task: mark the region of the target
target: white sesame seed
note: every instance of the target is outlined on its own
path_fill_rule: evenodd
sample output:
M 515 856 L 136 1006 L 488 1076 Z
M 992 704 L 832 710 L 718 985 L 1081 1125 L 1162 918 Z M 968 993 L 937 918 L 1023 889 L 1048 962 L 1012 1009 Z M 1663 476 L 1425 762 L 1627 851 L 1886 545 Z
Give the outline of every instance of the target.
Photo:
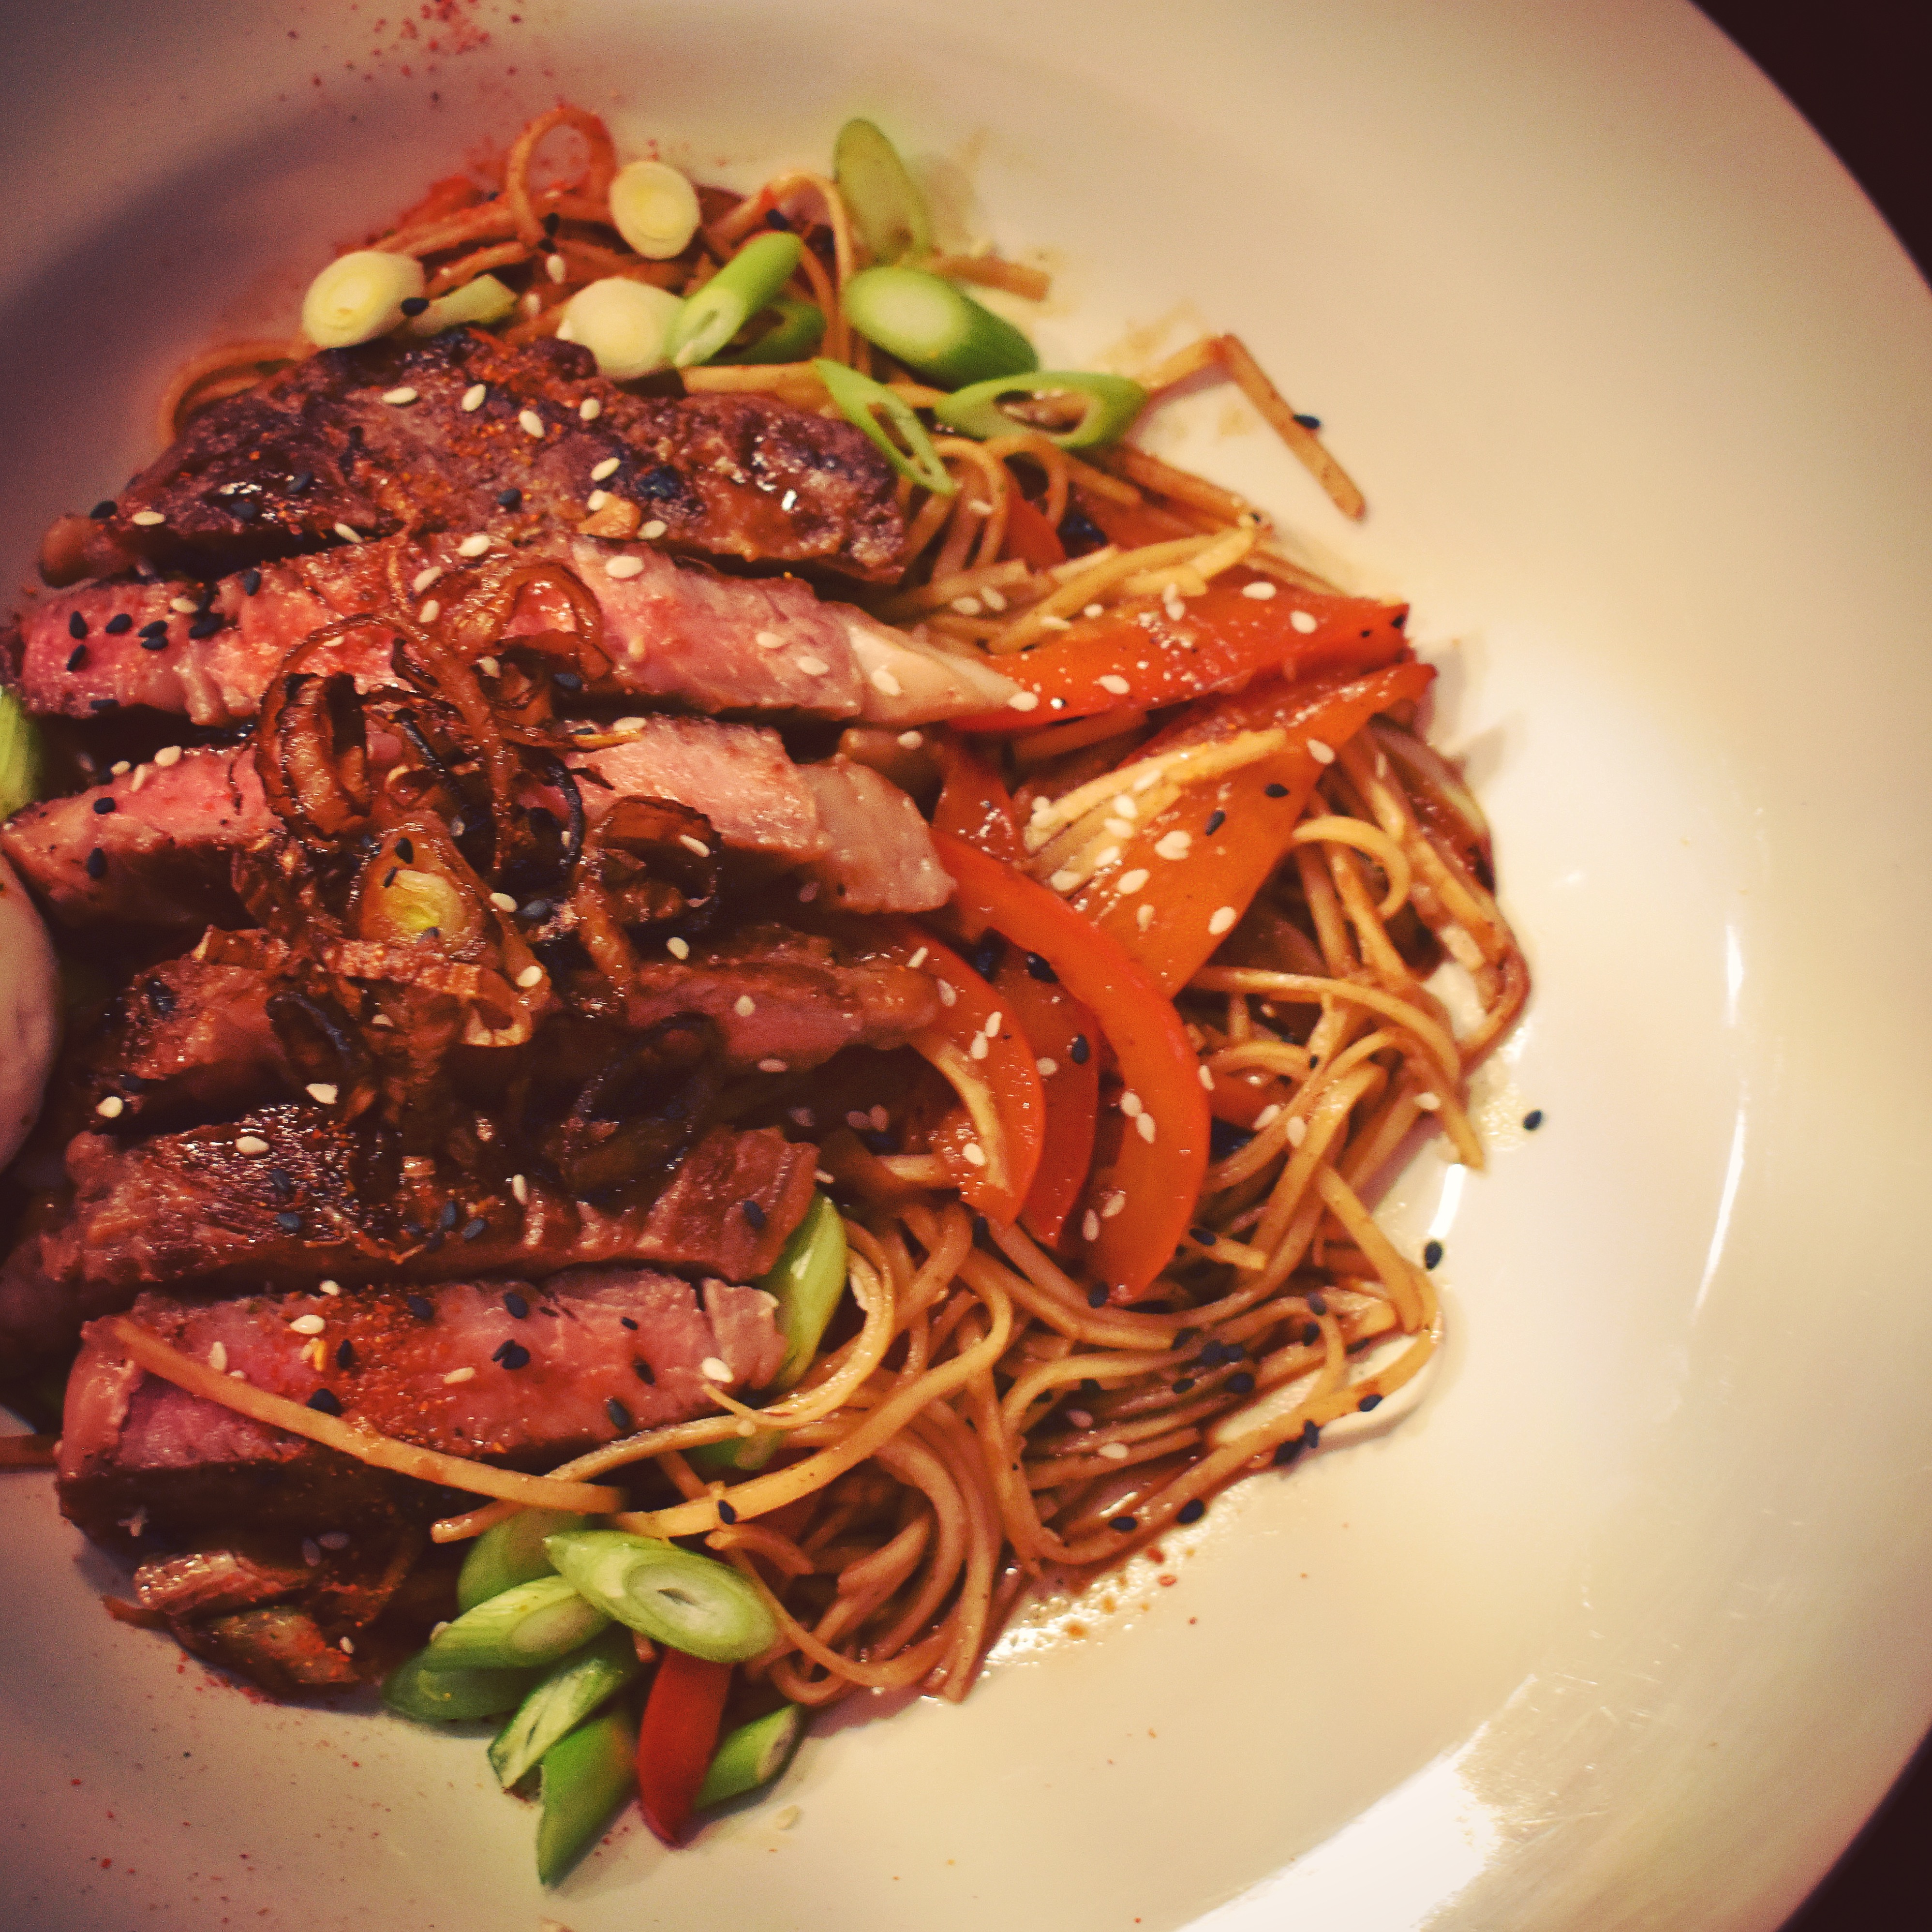
M 621 580 L 634 578 L 641 574 L 645 566 L 643 560 L 633 555 L 621 554 L 610 557 L 604 565 L 605 574 L 610 578 Z
M 510 1185 L 513 1197 L 519 1205 L 526 1205 L 529 1199 L 529 1187 L 526 1177 L 520 1173 L 511 1176 Z
M 1137 893 L 1144 888 L 1150 875 L 1145 868 L 1136 868 L 1123 874 L 1117 883 L 1118 891 L 1124 896 L 1130 896 Z
M 304 1564 L 309 1567 L 316 1567 L 321 1562 L 321 1551 L 316 1542 L 313 1538 L 304 1538 L 301 1544 L 301 1552 Z
M 688 942 L 680 937 L 674 935 L 666 940 L 666 949 L 674 958 L 682 961 L 688 958 L 691 950 Z
M 1415 1105 L 1422 1111 L 1432 1112 L 1439 1110 L 1442 1104 L 1439 1096 L 1432 1091 L 1423 1091 L 1415 1096 Z
M 942 1006 L 950 1008 L 956 1004 L 958 998 L 957 991 L 949 981 L 937 979 L 934 982 Z
M 171 745 L 161 748 L 154 754 L 153 762 L 158 767 L 164 769 L 170 768 L 178 763 L 183 754 L 182 747 L 177 745 Z
M 1154 1117 L 1149 1114 L 1143 1113 L 1136 1118 L 1135 1129 L 1144 1142 L 1151 1144 L 1156 1137 L 1156 1127 Z
M 686 849 L 700 858 L 707 858 L 711 856 L 711 848 L 701 840 L 690 834 L 679 835 L 678 842 Z
M 871 673 L 870 680 L 874 687 L 883 694 L 890 698 L 896 698 L 903 695 L 903 688 L 899 681 L 888 668 L 880 665 Z
M 980 1030 L 988 1040 L 998 1036 L 1004 1018 L 1003 1011 L 996 1009 Z
M 896 742 L 902 748 L 912 749 L 921 748 L 925 742 L 923 734 L 917 730 L 909 730 L 898 734 Z
M 1306 741 L 1306 749 L 1312 758 L 1319 764 L 1325 765 L 1334 763 L 1336 754 L 1333 748 L 1323 741 L 1311 738 Z
M 1264 579 L 1251 582 L 1242 587 L 1242 595 L 1255 601 L 1269 601 L 1277 594 L 1277 586 L 1272 581 Z
M 890 1117 L 886 1108 L 881 1104 L 875 1103 L 868 1111 L 866 1117 L 868 1123 L 873 1130 L 883 1132 L 889 1127 Z
M 1040 696 L 1036 693 L 1027 691 L 1022 691 L 1013 694 L 1008 700 L 1008 707 L 1022 712 L 1030 712 L 1037 708 L 1040 702 Z
M 861 1109 L 848 1110 L 845 1118 L 846 1124 L 855 1132 L 864 1132 L 870 1130 L 872 1124 L 869 1112 Z
M 435 623 L 440 614 L 440 600 L 432 598 L 425 602 L 420 608 L 418 614 L 418 621 L 425 625 Z
M 1255 1118 L 1254 1126 L 1257 1131 L 1264 1129 L 1273 1123 L 1280 1114 L 1282 1109 L 1279 1103 L 1270 1103 L 1258 1112 Z
M 352 1540 L 349 1533 L 340 1529 L 322 1533 L 316 1540 L 323 1549 L 338 1552 L 349 1546 Z
M 1085 1213 L 1082 1219 L 1082 1230 L 1083 1238 L 1090 1243 L 1098 1239 L 1101 1226 L 1100 1217 L 1096 1211 L 1090 1208 Z
M 753 642 L 760 650 L 770 650 L 781 647 L 786 640 L 780 633 L 768 630 L 760 630 L 754 633 Z
M 1296 610 L 1291 614 L 1290 619 L 1291 626 L 1296 632 L 1304 634 L 1311 634 L 1318 628 L 1317 620 L 1310 613 L 1303 610 Z
M 513 896 L 500 892 L 492 892 L 490 896 L 490 902 L 495 909 L 505 913 L 512 913 L 516 910 L 517 902 Z
M 1090 1412 L 1078 1408 L 1069 1408 L 1064 1412 L 1066 1420 L 1076 1428 L 1084 1430 L 1093 1427 L 1094 1418 Z
M 819 882 L 812 880 L 800 887 L 796 896 L 799 903 L 810 904 L 818 896 Z
M 1125 696 L 1131 688 L 1129 681 L 1124 677 L 1114 674 L 1106 674 L 1099 677 L 1096 681 L 1102 688 L 1113 694 Z
M 545 258 L 545 272 L 554 283 L 561 284 L 566 278 L 568 271 L 566 262 L 560 254 L 554 254 Z
M 334 526 L 334 533 L 346 542 L 358 544 L 363 541 L 362 536 L 346 521 L 338 521 Z
M 1127 1459 L 1130 1453 L 1127 1444 L 1118 1442 L 1111 1442 L 1100 1445 L 1096 1453 L 1102 1458 L 1114 1461 L 1123 1461 Z
M 1204 1090 L 1211 1093 L 1214 1090 L 1215 1082 L 1214 1075 L 1210 1069 L 1204 1064 L 1199 1066 L 1197 1070 L 1200 1084 Z
M 736 1433 L 741 1438 L 749 1438 L 758 1433 L 758 1425 L 748 1418 L 742 1418 L 736 1425 Z
M 1073 891 L 1082 882 L 1082 875 L 1076 868 L 1061 868 L 1051 875 L 1047 883 L 1052 890 L 1063 893 Z
M 386 404 L 399 406 L 406 406 L 418 400 L 418 392 L 414 388 L 405 386 L 394 388 L 383 393 L 381 400 Z
M 488 386 L 481 382 L 472 386 L 466 390 L 460 400 L 460 407 L 465 412 L 472 412 L 482 406 L 488 395 Z
M 996 613 L 1002 613 L 1007 608 L 1007 599 L 996 589 L 989 586 L 983 589 L 981 593 L 982 600 L 988 609 Z
M 970 1042 L 968 1051 L 970 1058 L 976 1061 L 986 1059 L 989 1052 L 989 1046 L 985 1036 L 976 1034 Z
M 1052 1078 L 1059 1070 L 1058 1060 L 1048 1056 L 1041 1056 L 1036 1060 L 1036 1070 L 1042 1078 Z
M 465 538 L 457 545 L 457 554 L 465 559 L 482 556 L 491 548 L 491 539 L 486 532 L 476 532 Z
M 98 1103 L 94 1111 L 101 1118 L 112 1119 L 117 1118 L 124 1111 L 124 1102 L 120 1096 L 110 1094 L 105 1096 Z
M 1290 1118 L 1286 1130 L 1287 1139 L 1292 1148 L 1299 1148 L 1306 1140 L 1308 1130 L 1306 1120 L 1300 1117 Z
M 338 1097 L 338 1088 L 335 1084 L 326 1082 L 314 1082 L 308 1084 L 305 1090 L 310 1096 L 322 1106 L 334 1106 Z
M 464 1366 L 446 1372 L 441 1379 L 446 1387 L 466 1382 L 474 1378 L 477 1372 L 474 1366 Z
M 708 1381 L 729 1384 L 735 1378 L 729 1366 L 722 1358 L 715 1356 L 704 1358 L 700 1366 L 701 1375 Z
M 596 464 L 590 472 L 590 480 L 594 482 L 602 482 L 616 473 L 621 466 L 621 458 L 614 455 L 605 459 Z
M 240 1369 L 232 1369 L 228 1372 L 230 1378 L 246 1382 L 248 1379 L 245 1372 Z
M 1217 937 L 1232 929 L 1237 922 L 1238 916 L 1236 908 L 1225 905 L 1218 908 L 1210 917 L 1208 924 L 1210 934 Z
M 178 596 L 170 600 L 170 609 L 179 614 L 194 615 L 201 607 L 194 598 L 184 596 Z
M 652 519 L 643 524 L 639 532 L 640 536 L 645 540 L 655 540 L 662 538 L 668 532 L 668 525 L 661 519 Z
M 1156 855 L 1165 860 L 1178 861 L 1186 856 L 1192 844 L 1192 836 L 1184 830 L 1176 829 L 1163 836 L 1156 843 L 1154 848 Z
M 916 970 L 922 967 L 929 956 L 929 949 L 922 944 L 909 958 L 908 964 L 910 969 Z
M 533 963 L 519 971 L 515 978 L 515 984 L 519 989 L 526 990 L 532 988 L 542 982 L 544 976 L 543 970 L 540 965 Z
M 970 1166 L 977 1168 L 984 1167 L 987 1163 L 987 1157 L 982 1146 L 976 1141 L 968 1141 L 964 1144 L 962 1150 L 962 1156 Z
M 545 434 L 545 427 L 541 416 L 533 410 L 526 408 L 519 412 L 518 420 L 520 426 L 526 435 L 534 439 L 542 439 Z
M 757 1062 L 758 1070 L 770 1074 L 783 1073 L 788 1070 L 788 1064 L 781 1058 L 768 1058 Z
M 1120 1112 L 1130 1119 L 1138 1118 L 1144 1112 L 1144 1103 L 1137 1093 L 1132 1090 L 1126 1090 L 1121 1094 L 1118 1103 Z
M 1099 602 L 1091 602 L 1084 606 L 1082 615 L 1088 619 L 1097 618 L 1104 614 L 1104 606 Z
M 602 414 L 603 406 L 600 400 L 594 397 L 584 398 L 578 406 L 578 412 L 580 420 L 587 422 L 595 421 Z
M 1126 1203 L 1126 1196 L 1124 1190 L 1116 1190 L 1111 1192 L 1100 1207 L 1100 1215 L 1103 1220 L 1114 1218 L 1124 1210 Z
M 439 565 L 433 565 L 417 573 L 412 583 L 412 594 L 420 596 L 439 580 L 444 574 L 443 567 Z
M 799 1106 L 788 1109 L 788 1118 L 802 1128 L 810 1129 L 815 1126 L 815 1114 L 810 1107 Z
M 323 1294 L 340 1294 L 342 1292 L 342 1284 L 338 1281 L 319 1281 L 315 1285 L 317 1293 Z
M 218 1340 L 211 1346 L 207 1358 L 208 1366 L 218 1373 L 225 1373 L 228 1367 L 228 1354 L 224 1343 Z
M 592 490 L 586 499 L 586 508 L 593 514 L 601 510 L 611 500 L 609 493 L 600 488 Z
M 319 1335 L 324 1331 L 327 1323 L 321 1315 L 310 1313 L 296 1316 L 288 1324 L 292 1332 L 304 1336 Z
M 740 1017 L 748 1017 L 756 1010 L 756 1002 L 748 994 L 740 994 L 734 1004 L 734 1012 Z
M 144 527 L 153 527 L 164 524 L 166 519 L 162 513 L 150 510 L 142 510 L 133 514 L 128 520 L 135 525 Z
M 950 601 L 949 608 L 956 614 L 969 617 L 976 616 L 982 614 L 982 606 L 978 599 L 970 596 L 962 596 Z
M 824 674 L 830 668 L 826 661 L 814 655 L 806 654 L 793 659 L 795 668 L 808 676 L 816 676 Z
M 269 1142 L 258 1136 L 243 1135 L 238 1137 L 234 1143 L 236 1151 L 244 1155 L 253 1156 L 266 1154 L 269 1150 Z
M 150 774 L 151 767 L 145 764 L 134 769 L 130 783 L 129 790 L 130 793 L 137 792 L 142 788 Z
M 1156 908 L 1150 904 L 1144 904 L 1137 910 L 1136 921 L 1138 929 L 1144 933 L 1148 929 L 1155 916 Z

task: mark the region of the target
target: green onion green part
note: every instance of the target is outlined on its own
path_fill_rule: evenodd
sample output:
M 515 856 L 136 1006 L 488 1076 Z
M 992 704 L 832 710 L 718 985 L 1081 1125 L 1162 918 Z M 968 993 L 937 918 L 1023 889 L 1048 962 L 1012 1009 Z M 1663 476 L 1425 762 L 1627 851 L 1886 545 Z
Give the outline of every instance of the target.
M 754 316 L 772 302 L 798 266 L 802 246 L 796 234 L 766 232 L 749 241 L 711 280 L 687 298 L 670 335 L 671 361 L 679 369 L 706 362 L 728 344 Z
M 932 247 L 931 223 L 926 202 L 890 140 L 871 121 L 854 118 L 840 128 L 834 147 L 834 178 L 854 223 L 874 262 L 891 264 L 906 256 L 929 254 Z
M 909 406 L 889 388 L 843 364 L 822 358 L 814 362 L 814 370 L 843 414 L 880 450 L 898 472 L 936 494 L 949 496 L 958 489 L 956 482 L 945 469 L 926 430 Z
M 631 1794 L 635 1762 L 635 1721 L 622 1709 L 608 1712 L 566 1735 L 545 1752 L 541 1763 L 541 1812 L 536 1844 L 538 1875 L 542 1885 L 552 1885 L 563 1876 L 599 1834 L 614 1810 Z
M 778 1391 L 793 1387 L 808 1369 L 848 1282 L 848 1250 L 843 1220 L 832 1201 L 823 1192 L 815 1192 L 808 1211 L 782 1250 L 776 1264 L 756 1284 L 778 1300 L 776 1321 L 787 1341 L 786 1357 L 771 1387 Z
M 605 1611 L 584 1599 L 562 1576 L 548 1576 L 512 1586 L 464 1612 L 432 1638 L 427 1652 L 430 1668 L 446 1669 L 456 1666 L 485 1669 L 547 1666 L 594 1636 L 608 1621 Z
M 44 756 L 38 728 L 14 692 L 0 688 L 0 818 L 8 817 L 38 796 L 42 778 Z
M 1088 448 L 1114 441 L 1127 430 L 1146 404 L 1148 393 L 1142 386 L 1126 377 L 1100 372 L 1056 371 L 997 377 L 961 388 L 937 404 L 934 412 L 942 422 L 966 434 L 983 440 L 1022 429 L 1035 428 L 1064 448 Z M 1000 406 L 1005 398 L 1018 394 L 1036 398 L 1067 397 L 1082 401 L 1083 411 L 1077 423 L 1062 430 L 1048 429 L 1011 414 Z
M 571 1512 L 532 1508 L 489 1528 L 470 1546 L 456 1584 L 458 1610 L 466 1612 L 511 1587 L 556 1574 L 544 1545 L 547 1536 L 587 1526 L 590 1519 Z
M 804 1712 L 796 1705 L 788 1705 L 731 1731 L 718 1744 L 694 1801 L 695 1808 L 703 1809 L 724 1803 L 771 1782 L 783 1772 L 794 1753 L 805 1729 Z
M 597 1710 L 608 1699 L 638 1676 L 642 1668 L 632 1631 L 614 1625 L 554 1666 L 522 1701 L 488 1748 L 489 1760 L 505 1790 L 514 1786 L 564 1735 Z
M 758 1655 L 776 1640 L 778 1630 L 771 1612 L 751 1583 L 730 1566 L 662 1540 L 615 1531 L 585 1530 L 555 1535 L 548 1540 L 549 1552 L 563 1576 L 592 1605 L 619 1622 L 680 1651 L 714 1662 L 738 1662 Z
M 842 298 L 847 318 L 867 338 L 929 382 L 949 388 L 1034 370 L 1039 365 L 1036 351 L 1019 330 L 940 277 L 906 266 L 882 266 L 862 270 L 848 281 Z
M 782 293 L 773 298 L 760 314 L 752 317 L 752 324 L 766 323 L 763 332 L 753 334 L 742 346 L 722 352 L 712 358 L 716 364 L 736 365 L 778 364 L 800 362 L 811 356 L 824 337 L 826 324 L 824 312 L 815 304 Z
M 488 326 L 505 320 L 514 312 L 517 299 L 514 291 L 494 275 L 484 274 L 432 301 L 423 313 L 410 319 L 406 326 L 412 334 L 428 338 L 455 326 L 470 324 Z
M 532 1678 L 528 1670 L 437 1667 L 426 1649 L 406 1660 L 385 1678 L 380 1690 L 386 1707 L 409 1718 L 428 1722 L 462 1721 L 496 1716 L 514 1708 L 530 1690 Z

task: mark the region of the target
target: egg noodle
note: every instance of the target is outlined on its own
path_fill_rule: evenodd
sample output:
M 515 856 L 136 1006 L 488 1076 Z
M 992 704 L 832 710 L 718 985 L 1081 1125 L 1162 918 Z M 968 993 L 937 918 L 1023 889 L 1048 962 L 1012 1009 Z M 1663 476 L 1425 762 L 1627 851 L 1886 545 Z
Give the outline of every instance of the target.
M 1160 703 L 1009 733 L 998 764 L 1022 818 L 1016 868 L 1078 914 L 1125 906 L 1120 849 L 1130 829 L 1177 807 L 1205 820 L 1228 788 L 1294 758 L 1318 767 L 1285 857 L 1214 955 L 1171 992 L 1192 1066 L 1223 1127 L 1172 1258 L 1130 1300 L 1083 1258 L 1137 1203 L 1090 1184 L 1052 1234 L 974 1214 L 932 1149 L 878 1153 L 854 1130 L 825 1137 L 848 1246 L 855 1313 L 796 1387 L 760 1408 L 716 1391 L 716 1412 L 622 1439 L 534 1478 L 410 1450 L 333 1424 L 331 1445 L 496 1498 L 435 1526 L 439 1541 L 468 1538 L 527 1503 L 610 1499 L 616 1472 L 664 1495 L 662 1507 L 614 1515 L 621 1527 L 701 1541 L 750 1579 L 778 1617 L 781 1640 L 747 1668 L 793 1702 L 823 1705 L 854 1689 L 923 1688 L 960 1698 L 1018 1599 L 1046 1570 L 1084 1572 L 1154 1544 L 1238 1477 L 1292 1461 L 1337 1419 L 1372 1408 L 1420 1372 L 1441 1340 L 1441 1312 L 1429 1272 L 1377 1226 L 1370 1204 L 1425 1131 L 1442 1132 L 1456 1161 L 1483 1164 L 1465 1106 L 1469 1074 L 1508 1029 L 1528 988 L 1525 961 L 1493 896 L 1486 825 L 1456 772 L 1417 733 L 1414 692 L 1400 687 L 1334 743 L 1292 715 L 1190 739 Z M 1085 457 L 1057 446 L 1046 419 L 986 440 L 934 434 L 951 495 L 902 482 L 908 567 L 874 613 L 997 667 L 1096 614 L 1159 607 L 1172 614 L 1216 584 L 1325 592 L 1244 500 L 1124 443 Z M 914 410 L 939 401 L 849 326 L 840 296 L 865 254 L 838 186 L 815 173 L 783 173 L 742 200 L 703 190 L 705 226 L 675 260 L 645 260 L 616 233 L 609 202 L 615 151 L 596 116 L 564 106 L 532 120 L 510 148 L 493 196 L 439 190 L 374 247 L 420 260 L 432 300 L 486 272 L 527 278 L 501 332 L 512 343 L 554 333 L 575 292 L 612 276 L 690 294 L 751 237 L 782 226 L 806 240 L 792 292 L 825 313 L 824 355 L 882 382 Z M 1360 494 L 1234 338 L 1217 336 L 1140 374 L 1154 399 L 1217 375 L 1237 382 L 1348 514 L 1360 514 Z M 253 341 L 198 357 L 180 373 L 164 406 L 170 436 L 191 411 L 309 352 L 305 343 Z M 751 390 L 836 413 L 811 362 L 688 368 L 686 390 Z M 998 1102 L 981 1057 L 922 1046 L 962 1102 L 981 1159 L 1000 1160 Z M 1030 561 L 1019 525 L 1058 526 L 1081 508 L 1131 532 L 1066 561 Z M 1040 271 L 989 256 L 927 256 L 944 276 L 1036 298 L 1047 291 Z M 1108 1072 L 1099 1091 L 1107 1131 L 1153 1143 L 1154 1118 Z M 589 151 L 570 179 L 538 184 L 539 151 L 567 128 Z M 271 1420 L 257 1392 L 202 1370 L 194 1392 Z M 954 734 L 930 727 L 916 754 L 878 739 L 871 752 L 888 772 L 943 752 Z M 728 1467 L 693 1453 L 753 1438 L 767 1452 L 756 1467 Z M 1430 982 L 1444 966 L 1465 983 L 1460 1028 Z M 999 940 L 944 916 L 932 933 L 965 949 Z M 166 1346 L 148 1336 L 139 1359 L 179 1381 Z

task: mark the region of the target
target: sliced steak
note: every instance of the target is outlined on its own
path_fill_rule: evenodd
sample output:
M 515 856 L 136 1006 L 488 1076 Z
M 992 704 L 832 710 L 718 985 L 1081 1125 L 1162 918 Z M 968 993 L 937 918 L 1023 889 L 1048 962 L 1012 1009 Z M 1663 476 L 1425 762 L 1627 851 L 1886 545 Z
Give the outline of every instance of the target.
M 707 1280 L 700 1288 L 650 1269 L 614 1267 L 570 1270 L 539 1286 L 516 1280 L 452 1282 L 412 1292 L 392 1286 L 328 1297 L 302 1293 L 199 1304 L 149 1294 L 134 1304 L 133 1318 L 185 1353 L 221 1364 L 254 1385 L 303 1402 L 326 1388 L 346 1418 L 404 1441 L 451 1454 L 533 1469 L 549 1467 L 621 1435 L 710 1412 L 702 1364 L 722 1360 L 740 1391 L 760 1388 L 776 1373 L 785 1353 L 772 1298 L 758 1290 Z M 106 1537 L 139 1509 L 160 1535 L 182 1536 L 205 1528 L 357 1529 L 372 1503 L 386 1510 L 414 1491 L 425 1509 L 438 1494 L 190 1394 L 126 1361 L 104 1326 L 90 1328 L 69 1383 L 57 1487 L 63 1512 L 91 1534 Z M 313 1336 L 290 1326 L 308 1317 L 325 1325 Z
M 231 854 L 272 826 L 250 746 L 180 752 L 166 767 L 147 764 L 88 791 L 26 807 L 0 830 L 0 848 L 58 920 L 71 926 L 111 920 L 193 928 L 240 916 L 230 884 Z
M 670 400 L 634 397 L 596 375 L 587 350 L 547 339 L 514 348 L 479 332 L 458 329 L 426 340 L 395 338 L 314 355 L 256 387 L 200 410 L 175 444 L 122 491 L 111 515 L 54 532 L 46 550 L 75 576 L 110 574 L 141 563 L 205 577 L 341 543 L 344 528 L 366 539 L 411 530 L 525 535 L 547 525 L 574 530 L 595 515 L 599 531 L 628 536 L 644 524 L 674 546 L 752 561 L 816 564 L 868 580 L 890 580 L 899 570 L 904 530 L 890 467 L 856 428 L 754 395 L 700 395 Z M 593 514 L 586 499 L 600 489 L 607 501 Z
M 953 883 L 940 864 L 928 826 L 913 800 L 877 770 L 839 756 L 825 764 L 800 767 L 800 776 L 810 788 L 828 843 L 824 854 L 801 868 L 821 885 L 829 904 L 850 912 L 922 911 L 936 909 L 951 898 Z

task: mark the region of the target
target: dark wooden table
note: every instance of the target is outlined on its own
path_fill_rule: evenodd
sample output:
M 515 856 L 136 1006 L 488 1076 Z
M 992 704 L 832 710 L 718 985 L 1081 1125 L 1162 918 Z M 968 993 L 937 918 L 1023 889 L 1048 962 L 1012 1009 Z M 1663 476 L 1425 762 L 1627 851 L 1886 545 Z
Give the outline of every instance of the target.
M 1929 280 L 1932 273 L 1932 0 L 1700 0 L 1703 10 L 1765 71 L 1838 154 L 1878 208 Z M 1856 1932 L 1932 1923 L 1925 1856 L 1932 1844 L 1932 1749 L 1923 1748 L 1882 1809 L 1790 1924 L 1786 1932 Z

